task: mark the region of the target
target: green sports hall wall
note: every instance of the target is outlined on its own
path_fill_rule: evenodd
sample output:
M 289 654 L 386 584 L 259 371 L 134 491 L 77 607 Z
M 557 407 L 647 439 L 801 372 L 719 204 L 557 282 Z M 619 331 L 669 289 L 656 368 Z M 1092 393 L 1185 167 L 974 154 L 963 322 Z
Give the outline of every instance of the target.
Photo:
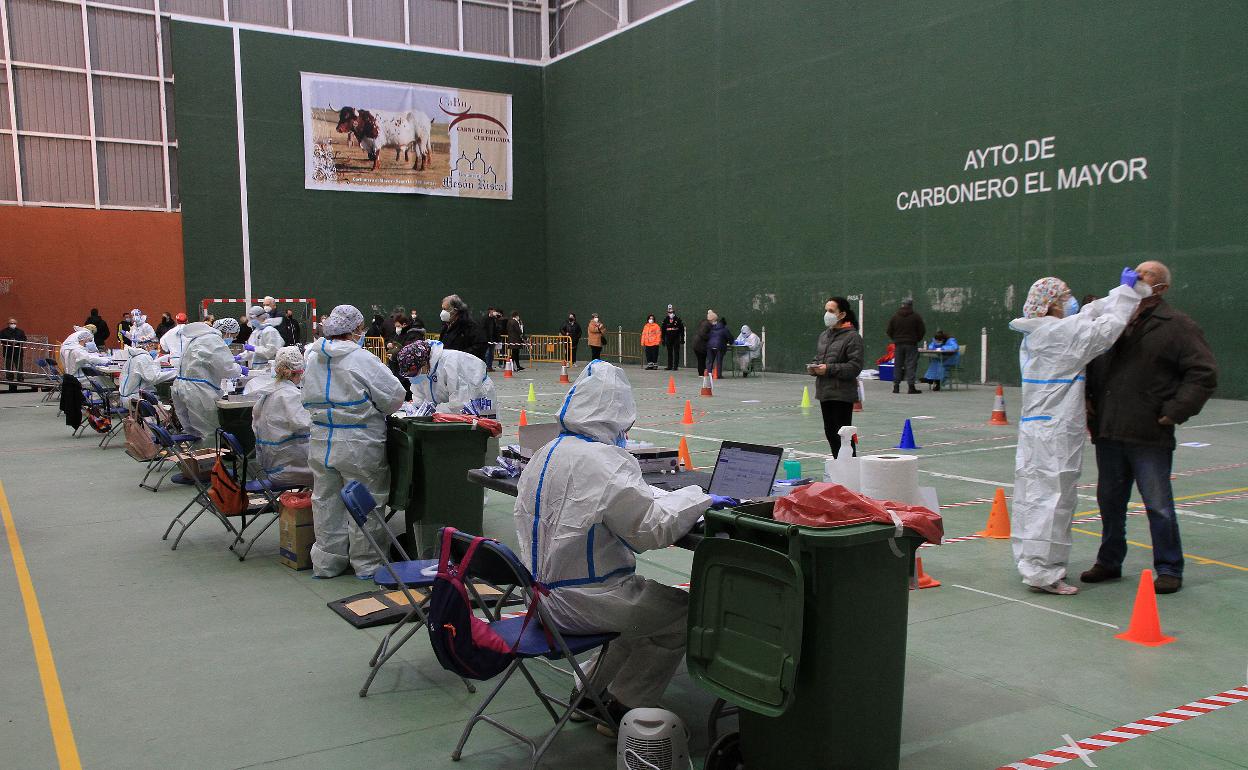
M 315 297 L 322 315 L 337 304 L 352 303 L 369 313 L 374 306 L 386 312 L 397 306 L 418 308 L 428 323 L 435 323 L 442 296 L 457 290 L 471 303 L 489 304 L 486 288 L 525 308 L 545 308 L 544 253 L 544 169 L 540 67 L 317 40 L 242 30 L 239 39 L 244 103 L 251 272 L 256 296 Z M 300 71 L 460 87 L 513 94 L 515 199 L 508 201 L 397 194 L 304 190 Z M 197 308 L 204 297 L 242 297 L 243 275 L 232 34 L 229 28 L 174 21 L 173 34 L 177 123 L 188 307 Z
M 713 306 L 731 321 L 768 329 L 769 367 L 797 371 L 813 351 L 825 296 L 862 294 L 866 305 L 865 333 L 872 359 L 884 350 L 883 325 L 901 298 L 913 295 L 931 330 L 942 326 L 969 345 L 971 374 L 977 379 L 980 327 L 990 330 L 990 381 L 1017 382 L 1017 336 L 1007 329 L 1033 279 L 1058 274 L 1080 295 L 1108 291 L 1122 266 L 1157 257 L 1176 271 L 1170 300 L 1202 324 L 1223 366 L 1219 396 L 1248 398 L 1248 379 L 1233 301 L 1248 249 L 1248 148 L 1242 140 L 1248 105 L 1248 50 L 1240 44 L 1248 9 L 1234 1 L 1112 3 L 993 1 L 859 3 L 837 0 L 698 0 L 543 68 L 301 40 L 242 33 L 248 144 L 253 273 L 257 292 L 273 281 L 335 301 L 432 305 L 448 286 L 525 312 L 531 329 L 552 328 L 568 309 L 637 330 L 646 315 L 673 301 L 691 323 Z M 512 92 L 517 122 L 516 201 L 504 202 L 303 191 L 298 76 L 300 69 Z M 240 269 L 218 267 L 239 250 L 230 32 L 178 24 L 174 34 L 188 293 L 192 300 L 235 285 Z M 1049 137 L 1041 159 L 967 168 L 968 152 Z M 952 185 L 984 199 L 940 205 L 922 189 Z M 992 196 L 985 180 L 1011 177 L 1019 187 L 1013 197 Z M 351 252 L 360 243 L 399 253 L 379 263 Z M 1144 157 L 1143 174 L 1115 184 L 1108 177 Z M 467 251 L 481 255 L 470 270 L 457 255 Z M 925 205 L 899 210 L 911 193 Z

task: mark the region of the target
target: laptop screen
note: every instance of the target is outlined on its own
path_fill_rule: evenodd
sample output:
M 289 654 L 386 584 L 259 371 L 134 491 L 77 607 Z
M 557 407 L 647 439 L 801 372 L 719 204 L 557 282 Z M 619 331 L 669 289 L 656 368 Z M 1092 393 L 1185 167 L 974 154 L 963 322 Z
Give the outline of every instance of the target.
M 736 498 L 741 500 L 758 499 L 770 496 L 773 484 L 783 453 L 783 448 L 723 441 L 708 490 L 710 494 Z

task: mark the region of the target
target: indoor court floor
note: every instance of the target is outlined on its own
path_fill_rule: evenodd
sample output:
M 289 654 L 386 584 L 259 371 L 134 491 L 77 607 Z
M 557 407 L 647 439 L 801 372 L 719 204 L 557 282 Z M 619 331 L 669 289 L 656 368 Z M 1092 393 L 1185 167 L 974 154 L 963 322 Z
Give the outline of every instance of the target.
M 274 526 L 241 564 L 227 549 L 225 531 L 205 517 L 173 552 L 159 537 L 191 491 L 167 484 L 156 494 L 137 488 L 142 468 L 119 446 L 101 452 L 90 435 L 77 440 L 37 394 L 0 394 L 0 479 L 6 543 L 0 550 L 0 681 L 5 707 L 0 730 L 0 765 L 10 768 L 57 768 L 57 751 L 75 749 L 88 768 L 505 768 L 526 766 L 526 748 L 484 724 L 476 729 L 458 764 L 449 754 L 479 698 L 439 667 L 424 636 L 416 636 L 381 671 L 367 699 L 357 696 L 381 630 L 355 630 L 325 607 L 325 603 L 366 589 L 352 575 L 321 581 L 277 563 Z M 1178 432 L 1174 484 L 1187 563 L 1183 591 L 1158 598 L 1162 628 L 1178 641 L 1151 649 L 1114 638 L 1127 627 L 1141 569 L 1152 567 L 1145 516 L 1129 517 L 1130 550 L 1123 580 L 1084 587 L 1075 598 L 1029 593 L 1018 579 L 1006 540 L 968 538 L 921 550 L 925 568 L 942 586 L 910 593 L 902 768 L 994 768 L 1053 751 L 1030 766 L 1086 766 L 1067 743 L 1114 731 L 1083 746 L 1087 764 L 1102 768 L 1248 768 L 1248 664 L 1248 418 L 1242 402 L 1215 400 Z M 863 453 L 890 452 L 910 417 L 919 448 L 921 481 L 938 489 L 947 538 L 969 537 L 985 526 L 996 488 L 1011 489 L 1020 391 L 1005 389 L 1010 427 L 989 426 L 995 389 L 985 386 L 912 396 L 891 394 L 889 383 L 867 382 L 865 411 L 856 415 Z M 640 415 L 631 437 L 674 447 L 685 434 L 696 465 L 710 465 L 723 438 L 794 447 L 806 473 L 820 478 L 826 450 L 818 410 L 798 407 L 807 377 L 784 375 L 720 380 L 713 398 L 698 397 L 700 381 L 690 369 L 677 373 L 678 395 L 666 394 L 668 372 L 628 367 Z M 507 443 L 514 442 L 521 407 L 531 423 L 552 419 L 568 386 L 557 385 L 558 367 L 537 364 L 509 381 L 496 374 Z M 556 738 L 543 767 L 614 768 L 614 743 L 575 723 Z M 1070 576 L 1092 565 L 1099 539 L 1093 453 L 1088 445 Z M 681 670 L 663 703 L 687 721 L 700 767 L 712 699 Z M 550 722 L 526 685 L 517 676 L 494 704 L 508 719 L 534 735 Z M 671 548 L 638 557 L 642 574 L 674 585 L 688 581 L 691 552 Z M 515 545 L 510 498 L 489 495 L 483 533 Z M 534 675 L 558 692 L 569 689 L 568 675 L 539 664 Z M 685 399 L 692 400 L 696 424 L 680 424 Z M 530 381 L 536 385 L 536 403 L 526 401 Z

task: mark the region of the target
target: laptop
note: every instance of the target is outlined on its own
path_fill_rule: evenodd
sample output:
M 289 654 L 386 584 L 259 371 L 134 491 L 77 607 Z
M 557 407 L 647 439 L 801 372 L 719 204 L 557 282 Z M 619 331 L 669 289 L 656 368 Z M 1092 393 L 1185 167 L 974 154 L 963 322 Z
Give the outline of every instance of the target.
M 689 472 L 674 474 L 651 484 L 657 488 L 670 491 L 693 485 L 710 494 L 745 500 L 761 499 L 771 496 L 773 484 L 783 456 L 783 448 L 730 441 L 723 441 L 712 474 Z

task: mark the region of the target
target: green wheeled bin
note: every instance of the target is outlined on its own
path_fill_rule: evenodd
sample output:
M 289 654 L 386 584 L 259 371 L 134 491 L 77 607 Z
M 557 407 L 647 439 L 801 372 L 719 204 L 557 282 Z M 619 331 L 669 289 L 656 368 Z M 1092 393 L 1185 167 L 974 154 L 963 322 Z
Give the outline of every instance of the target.
M 436 423 L 427 418 L 402 418 L 391 421 L 391 428 L 403 432 L 411 441 L 412 466 L 407 504 L 405 508 L 407 533 L 422 559 L 435 554 L 438 528 L 449 526 L 474 534 L 481 534 L 483 529 L 484 489 L 467 478 L 468 471 L 482 466 L 489 433 L 466 423 Z M 391 453 L 392 493 L 395 486 L 395 477 L 402 473 Z M 388 436 L 388 445 L 393 447 L 394 443 Z
M 691 581 L 687 661 L 690 675 L 712 694 L 740 707 L 739 749 L 745 770 L 808 768 L 897 768 L 900 754 L 909 589 L 914 553 L 924 538 L 912 531 L 873 523 L 824 528 L 790 525 L 772 519 L 772 502 L 763 502 L 706 514 L 706 536 L 695 551 Z
M 255 448 L 255 437 L 252 425 L 253 408 L 258 398 L 243 396 L 232 396 L 229 400 L 217 400 L 218 420 L 222 429 L 233 434 L 249 457 L 254 456 Z

